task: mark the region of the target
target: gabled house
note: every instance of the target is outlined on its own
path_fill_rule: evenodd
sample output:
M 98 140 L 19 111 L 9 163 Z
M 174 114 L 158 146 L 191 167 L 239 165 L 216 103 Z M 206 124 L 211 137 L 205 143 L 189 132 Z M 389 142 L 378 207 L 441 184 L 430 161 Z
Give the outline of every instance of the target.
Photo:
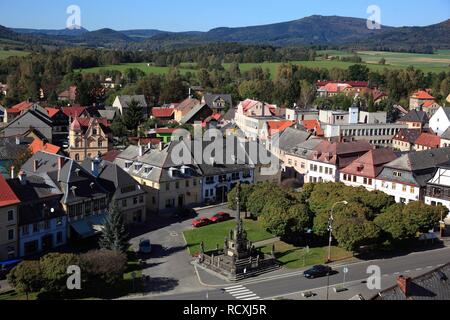
M 108 212 L 109 198 L 108 191 L 104 189 L 90 171 L 86 170 L 74 160 L 58 155 L 51 154 L 44 152 L 39 152 L 34 155 L 22 166 L 22 170 L 31 175 L 36 174 L 40 175 L 47 173 L 56 186 L 63 194 L 60 202 L 62 205 L 67 218 L 68 226 L 68 236 L 71 238 L 87 238 L 99 233 L 101 230 Z
M 422 108 L 424 103 L 430 103 L 435 102 L 435 98 L 426 91 L 424 90 L 419 90 L 411 95 L 410 100 L 410 110 L 421 110 Z
M 190 97 L 184 100 L 176 106 L 174 116 L 174 120 L 179 123 L 180 123 L 183 118 L 195 107 L 202 104 L 199 100 L 198 100 Z
M 16 118 L 12 121 L 5 127 L 2 134 L 6 137 L 22 135 L 29 130 L 32 129 L 37 131 L 45 137 L 49 142 L 53 142 L 53 123 L 44 108 L 44 113 L 37 109 L 27 109 L 23 114 Z
M 97 157 L 93 159 L 88 158 L 83 161 L 82 166 L 87 172 L 91 172 L 93 176 L 97 178 L 98 183 L 109 193 L 109 203 L 116 203 L 123 216 L 124 223 L 127 225 L 138 224 L 147 221 L 146 210 L 146 193 L 141 185 L 120 167 L 113 163 L 105 160 L 101 157 Z
M 382 191 L 387 194 L 393 196 L 398 203 L 408 203 L 414 201 L 423 201 L 424 199 L 427 182 L 434 176 L 438 166 L 449 161 L 450 153 L 450 148 L 440 148 L 425 151 L 415 152 L 411 152 L 385 165 L 382 171 L 376 180 L 376 189 Z
M 421 134 L 421 130 L 419 129 L 402 129 L 394 136 L 392 145 L 395 150 L 400 150 L 398 151 L 406 152 L 413 151 L 414 149 L 415 144 L 417 140 Z
M 18 219 L 18 205 L 20 204 L 20 200 L 11 188 L 3 176 L 0 175 L 0 251 L 0 262 L 16 258 L 18 255 L 18 245 L 17 247 L 18 237 L 17 225 Z
M 170 122 L 174 120 L 175 110 L 175 108 L 153 108 L 152 111 L 152 118 L 157 119 L 160 123 L 164 124 L 168 124 Z
M 69 133 L 69 147 L 68 151 L 70 158 L 71 158 L 78 162 L 82 162 L 86 158 L 90 158 L 97 155 L 106 153 L 112 149 L 112 134 L 107 120 L 103 118 L 75 118 L 70 126 Z
M 450 128 L 449 128 L 442 134 L 440 138 L 441 138 L 441 142 L 440 147 L 443 148 L 450 147 Z
M 5 117 L 4 122 L 8 123 L 11 122 L 22 114 L 36 104 L 32 102 L 29 100 L 27 100 L 6 109 Z
M 434 134 L 423 132 L 417 139 L 414 146 L 414 150 L 419 151 L 427 150 L 431 149 L 440 148 L 441 142 L 441 141 L 440 137 Z
M 349 186 L 356 187 L 365 187 L 367 190 L 372 191 L 376 189 L 376 184 L 375 180 L 382 170 L 384 165 L 391 162 L 397 158 L 397 156 L 392 150 L 382 148 L 368 151 L 368 152 L 340 171 L 340 181 Z
M 284 131 L 290 127 L 294 126 L 295 122 L 293 121 L 281 120 L 277 120 L 279 121 L 271 120 L 273 121 L 269 121 L 265 122 L 260 133 L 260 137 L 259 138 L 263 141 L 267 141 L 272 139 L 276 134 L 281 135 Z
M 285 155 L 294 147 L 301 143 L 305 142 L 311 137 L 310 133 L 300 129 L 290 126 L 284 130 L 276 135 L 270 137 L 270 138 L 266 143 L 266 148 L 280 160 L 281 162 L 286 163 Z
M 61 201 L 63 194 L 55 183 L 46 173 L 38 174 L 30 174 L 20 170 L 17 178 L 7 180 L 7 182 L 20 201 L 18 209 L 18 240 L 19 256 L 24 257 L 31 256 L 43 252 L 47 252 L 57 247 L 64 245 L 67 241 L 67 219 Z
M 197 122 L 203 122 L 208 118 L 213 115 L 213 110 L 206 104 L 200 104 L 193 107 L 179 122 L 181 124 L 193 124 Z
M 410 111 L 407 114 L 398 120 L 397 123 L 402 124 L 406 124 L 408 125 L 408 129 L 416 129 L 421 130 L 428 124 L 429 120 L 429 118 L 426 112 L 419 110 L 414 109 Z
M 203 96 L 202 100 L 202 104 L 206 104 L 212 111 L 213 109 L 213 113 L 223 113 L 233 107 L 232 96 L 229 94 L 210 94 L 208 93 Z
M 61 149 L 60 147 L 46 142 L 38 138 L 36 138 L 29 146 L 32 153 L 32 154 L 36 154 L 36 153 L 41 151 L 54 154 L 59 154 L 61 153 Z
M 292 145 L 296 141 L 290 138 L 290 144 L 291 148 L 285 151 L 282 170 L 283 170 L 283 179 L 296 179 L 302 186 L 305 182 L 305 176 L 308 172 L 309 168 L 309 160 L 313 155 L 314 151 L 323 140 L 319 139 L 313 137 L 308 140 L 293 146 Z
M 58 100 L 60 101 L 64 101 L 72 103 L 75 102 L 75 101 L 77 97 L 77 86 L 70 86 L 68 89 L 63 91 L 58 94 Z
M 129 106 L 133 101 L 138 104 L 139 107 L 142 108 L 143 119 L 147 119 L 149 116 L 149 109 L 144 95 L 134 95 L 132 96 L 128 95 L 125 95 L 121 96 L 117 96 L 112 106 L 115 108 L 117 108 L 122 116 L 126 113 L 126 111 L 129 107 Z
M 63 107 L 62 110 L 64 114 L 68 117 L 69 117 L 69 122 L 71 123 L 73 119 L 78 118 L 82 118 L 89 117 L 89 114 L 86 107 L 76 106 L 72 106 L 70 107 Z

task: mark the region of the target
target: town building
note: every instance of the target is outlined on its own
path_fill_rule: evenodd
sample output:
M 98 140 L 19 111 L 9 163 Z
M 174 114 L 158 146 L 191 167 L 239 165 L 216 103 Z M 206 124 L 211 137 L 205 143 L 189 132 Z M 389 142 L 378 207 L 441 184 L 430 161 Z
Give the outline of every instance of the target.
M 68 89 L 58 94 L 58 99 L 59 101 L 63 101 L 71 103 L 75 102 L 75 101 L 77 97 L 77 86 L 70 86 Z
M 384 165 L 396 159 L 397 155 L 391 150 L 382 148 L 383 149 L 377 149 L 371 150 L 351 163 L 351 164 L 344 168 L 340 172 L 340 181 L 344 183 L 345 185 L 355 187 L 363 187 L 370 191 L 376 190 L 376 182 L 375 180 L 382 170 Z
M 67 231 L 66 216 L 60 201 L 63 194 L 47 174 L 30 174 L 20 171 L 17 178 L 7 180 L 7 182 L 20 201 L 18 208 L 18 238 L 19 256 L 24 257 L 31 256 L 43 252 L 47 252 L 55 248 L 66 244 L 67 240 Z
M 304 130 L 299 129 L 295 127 L 289 126 L 284 130 L 276 135 L 272 136 L 266 143 L 266 148 L 279 159 L 282 163 L 286 163 L 286 154 L 291 151 L 292 148 L 299 144 L 308 140 L 311 136 L 311 134 Z
M 401 129 L 395 136 L 392 141 L 392 147 L 396 150 L 400 151 L 405 152 L 413 151 L 417 140 L 421 134 L 421 130 L 419 129 Z
M 0 175 L 3 175 L 5 177 L 10 177 L 10 169 L 16 159 L 20 158 L 22 155 L 26 154 L 30 143 L 34 140 L 31 138 L 22 138 L 20 135 L 15 137 L 0 137 Z
M 319 110 L 306 109 L 302 109 L 295 105 L 293 109 L 286 109 L 286 120 L 299 122 L 306 121 L 318 120 L 319 118 Z
M 376 180 L 376 189 L 382 191 L 387 194 L 393 196 L 398 203 L 408 203 L 414 201 L 423 201 L 425 197 L 425 193 L 428 181 L 434 176 L 438 166 L 449 161 L 450 152 L 450 148 L 441 148 L 408 153 L 391 162 L 384 165 L 383 169 Z
M 150 146 L 130 146 L 120 154 L 116 158 L 114 162 L 143 186 L 147 196 L 146 202 L 148 211 L 155 214 L 170 214 L 180 208 L 193 207 L 202 203 L 202 196 L 201 173 L 198 167 L 191 162 L 192 157 L 188 156 L 189 162 L 185 165 L 172 162 L 172 154 L 175 154 L 174 149 L 177 145 L 174 141 L 164 147 L 161 143 L 158 149 L 154 149 Z M 179 142 L 185 146 L 184 150 L 189 150 L 189 147 L 183 142 Z
M 437 165 L 437 170 L 435 175 L 427 182 L 425 198 L 424 200 L 426 204 L 434 206 L 439 205 L 446 206 L 450 211 L 450 161 Z
M 112 134 L 109 128 L 109 125 L 106 119 L 100 118 L 75 118 L 70 126 L 69 133 L 69 147 L 68 152 L 70 157 L 76 161 L 81 163 L 84 159 L 93 157 L 100 153 L 101 154 L 106 153 L 112 149 Z
M 414 109 L 410 111 L 404 116 L 397 121 L 398 124 L 404 124 L 408 125 L 408 129 L 414 129 L 423 130 L 428 123 L 429 122 L 429 118 L 426 112 L 419 110 Z
M 440 137 L 434 134 L 423 132 L 417 139 L 414 146 L 414 150 L 419 151 L 427 150 L 431 149 L 440 148 L 441 142 L 441 141 Z
M 449 128 L 442 134 L 440 138 L 441 138 L 441 143 L 440 147 L 443 148 L 450 147 L 450 128 Z
M 233 108 L 232 96 L 229 94 L 210 94 L 208 93 L 203 96 L 201 103 L 206 104 L 213 112 L 214 113 L 224 113 L 231 108 Z
M 113 103 L 113 107 L 119 110 L 121 116 L 123 116 L 126 112 L 132 102 L 136 103 L 138 107 L 142 108 L 142 113 L 143 119 L 147 119 L 149 116 L 149 109 L 144 95 L 134 95 L 132 96 L 128 95 L 124 95 L 122 96 L 117 96 Z
M 340 171 L 345 168 L 356 159 L 373 149 L 373 146 L 367 142 L 362 141 L 354 142 L 340 142 L 334 143 L 327 141 L 322 141 L 313 151 L 311 156 L 308 160 L 309 167 L 305 177 L 305 183 L 340 182 Z
M 3 137 L 8 137 L 22 135 L 31 129 L 39 132 L 43 136 L 51 143 L 53 142 L 53 123 L 48 115 L 46 110 L 42 108 L 38 107 L 32 107 L 10 122 L 7 125 L 2 132 Z
M 0 174 L 0 250 L 0 261 L 10 260 L 16 258 L 19 254 L 17 245 L 18 241 L 18 233 L 17 229 L 18 215 L 18 205 L 20 204 L 20 200 L 11 188 L 3 176 Z
M 203 122 L 214 114 L 213 110 L 206 104 L 199 104 L 195 106 L 185 114 L 179 122 L 179 123 L 183 125 L 188 124 L 194 124 L 197 122 Z
M 308 172 L 309 168 L 309 159 L 312 158 L 315 149 L 321 144 L 323 140 L 315 138 L 310 138 L 310 139 L 296 145 L 291 148 L 285 152 L 284 160 L 282 166 L 283 173 L 282 174 L 283 180 L 288 179 L 296 179 L 302 186 L 305 182 L 305 176 Z
M 435 102 L 435 98 L 426 91 L 422 90 L 419 90 L 411 95 L 410 98 L 410 110 L 427 111 L 422 109 L 424 103 L 430 103 Z
M 164 125 L 174 121 L 175 109 L 176 108 L 152 108 L 152 118 L 158 120 L 158 122 Z
M 202 103 L 198 100 L 191 97 L 189 97 L 177 105 L 175 109 L 174 120 L 179 123 L 180 123 L 183 118 L 195 107 L 201 104 Z
M 86 171 L 91 173 L 97 180 L 100 185 L 109 193 L 109 203 L 116 203 L 123 216 L 123 220 L 126 225 L 139 224 L 147 220 L 146 209 L 146 193 L 141 185 L 120 167 L 113 163 L 105 160 L 100 156 L 93 159 L 88 158 L 83 161 L 82 166 Z
M 73 239 L 86 238 L 93 236 L 100 233 L 107 215 L 109 206 L 109 193 L 100 184 L 97 178 L 92 175 L 91 171 L 86 170 L 74 160 L 58 155 L 51 154 L 44 152 L 39 152 L 34 155 L 22 166 L 22 170 L 29 174 L 37 174 L 41 175 L 47 173 L 57 187 L 63 194 L 60 202 L 67 217 L 68 231 L 68 237 Z

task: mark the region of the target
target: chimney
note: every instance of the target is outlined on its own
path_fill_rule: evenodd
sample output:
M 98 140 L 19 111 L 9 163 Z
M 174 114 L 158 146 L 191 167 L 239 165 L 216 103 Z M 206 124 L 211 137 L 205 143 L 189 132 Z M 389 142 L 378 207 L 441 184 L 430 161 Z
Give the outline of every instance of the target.
M 11 171 L 11 179 L 14 179 L 15 177 L 15 167 L 13 166 L 12 165 L 10 169 Z
M 99 166 L 100 162 L 98 158 L 96 158 L 92 160 L 91 168 L 92 172 L 92 174 L 96 179 L 99 175 Z
M 18 177 L 20 181 L 20 182 L 22 185 L 26 185 L 27 181 L 25 172 L 21 170 L 18 175 Z
M 399 276 L 397 280 L 397 284 L 400 289 L 405 295 L 407 297 L 409 296 L 411 283 L 411 278 L 407 278 L 402 275 L 400 276 Z
M 34 160 L 33 163 L 33 168 L 34 172 L 37 172 L 39 161 L 38 160 Z
M 138 146 L 139 152 L 139 157 L 142 157 L 144 154 L 144 149 L 145 147 L 140 145 L 140 142 Z

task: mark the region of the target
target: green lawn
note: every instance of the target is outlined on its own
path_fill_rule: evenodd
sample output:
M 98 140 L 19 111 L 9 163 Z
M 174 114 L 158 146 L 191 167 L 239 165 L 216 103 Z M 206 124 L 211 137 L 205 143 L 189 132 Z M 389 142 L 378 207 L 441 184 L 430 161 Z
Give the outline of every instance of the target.
M 275 256 L 281 265 L 289 269 L 298 269 L 314 265 L 323 264 L 326 262 L 328 255 L 328 247 L 310 248 L 309 253 L 307 253 L 305 248 L 298 248 L 280 241 L 275 243 Z M 352 257 L 352 253 L 337 247 L 332 247 L 332 261 L 341 261 Z M 264 252 L 269 254 L 272 250 L 272 246 L 268 246 L 261 249 Z
M 218 243 L 219 248 L 223 248 L 225 238 L 229 235 L 229 231 L 234 228 L 236 224 L 234 220 L 233 221 L 229 221 L 212 225 L 197 229 L 185 231 L 184 234 L 190 254 L 193 255 L 200 252 L 200 244 L 203 240 L 205 247 L 205 251 L 215 250 Z M 249 241 L 255 242 L 267 240 L 275 237 L 265 230 L 258 221 L 248 220 L 244 220 L 244 227 L 248 234 Z
M 25 56 L 29 54 L 30 53 L 25 51 L 11 50 L 0 50 L 0 60 L 6 59 L 13 56 L 17 56 L 20 57 Z

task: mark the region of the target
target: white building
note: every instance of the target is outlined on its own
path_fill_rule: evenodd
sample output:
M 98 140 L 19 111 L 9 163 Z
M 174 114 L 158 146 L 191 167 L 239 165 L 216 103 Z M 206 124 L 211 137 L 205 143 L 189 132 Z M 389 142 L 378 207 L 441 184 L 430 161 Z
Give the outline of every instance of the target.
M 441 165 L 439 165 L 436 173 L 434 176 L 427 184 L 425 199 L 426 204 L 435 206 L 438 205 L 442 205 L 446 207 L 450 210 L 450 161 Z

